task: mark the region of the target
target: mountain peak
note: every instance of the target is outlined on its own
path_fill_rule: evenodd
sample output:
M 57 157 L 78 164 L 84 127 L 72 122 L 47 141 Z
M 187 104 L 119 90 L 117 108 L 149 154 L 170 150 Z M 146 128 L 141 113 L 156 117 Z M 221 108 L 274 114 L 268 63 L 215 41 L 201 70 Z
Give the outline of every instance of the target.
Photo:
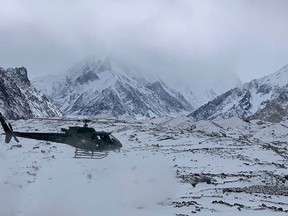
M 199 119 L 213 119 L 219 116 L 225 118 L 233 116 L 238 116 L 251 119 L 260 119 L 272 121 L 279 121 L 287 117 L 288 114 L 287 109 L 287 104 L 286 100 L 288 93 L 288 64 L 276 72 L 261 78 L 252 80 L 248 83 L 244 84 L 242 88 L 235 88 L 221 95 L 194 111 L 191 115 L 192 116 Z
M 8 68 L 6 71 L 7 75 L 12 78 L 14 79 L 18 79 L 18 81 L 22 82 L 28 85 L 31 85 L 29 78 L 28 80 L 27 69 L 24 67 L 16 67 L 14 68 Z
M 113 116 L 127 115 L 143 117 L 167 115 L 174 115 L 186 113 L 192 110 L 192 107 L 179 92 L 171 89 L 162 82 L 154 83 L 147 80 L 145 81 L 136 78 L 136 76 L 132 76 L 134 68 L 117 61 L 108 56 L 104 60 L 94 57 L 90 57 L 78 63 L 68 70 L 68 73 L 65 81 L 60 83 L 52 90 L 53 102 L 59 106 L 65 113 L 72 115 L 96 115 L 105 114 Z
M 98 72 L 111 71 L 112 69 L 112 65 L 110 57 L 106 57 L 102 65 L 99 67 Z
M 259 85 L 264 84 L 272 86 L 276 86 L 281 87 L 285 86 L 288 82 L 288 64 L 286 65 L 277 71 L 269 75 L 263 77 L 259 79 L 255 79 L 250 82 L 250 83 L 254 83 Z

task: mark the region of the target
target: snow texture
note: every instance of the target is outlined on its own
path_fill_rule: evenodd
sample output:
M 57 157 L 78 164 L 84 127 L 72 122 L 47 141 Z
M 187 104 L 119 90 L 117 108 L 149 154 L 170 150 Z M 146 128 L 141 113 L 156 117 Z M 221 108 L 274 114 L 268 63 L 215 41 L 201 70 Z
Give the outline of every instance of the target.
M 118 152 L 110 152 L 108 157 L 100 160 L 86 159 L 73 159 L 74 151 L 72 147 L 61 144 L 20 138 L 20 147 L 16 143 L 4 144 L 4 137 L 1 137 L 0 156 L 0 215 L 6 216 L 69 215 L 81 215 L 85 216 L 94 215 L 158 215 L 246 215 L 287 215 L 288 211 L 288 175 L 287 168 L 288 164 L 287 137 L 288 121 L 273 123 L 257 120 L 253 120 L 249 123 L 236 117 L 229 119 L 218 118 L 212 121 L 196 121 L 192 118 L 182 116 L 177 118 L 163 117 L 143 120 L 104 119 L 94 118 L 90 126 L 97 130 L 112 131 L 114 136 L 122 142 L 123 148 Z M 65 119 L 54 121 L 46 119 L 36 119 L 11 121 L 15 130 L 57 132 L 60 128 L 81 124 L 76 120 Z

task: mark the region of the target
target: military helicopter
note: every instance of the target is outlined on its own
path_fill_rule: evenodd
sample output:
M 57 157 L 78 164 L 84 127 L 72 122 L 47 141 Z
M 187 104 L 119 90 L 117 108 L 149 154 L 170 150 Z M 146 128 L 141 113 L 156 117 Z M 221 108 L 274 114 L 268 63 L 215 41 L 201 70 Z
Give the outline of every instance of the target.
M 88 127 L 89 120 L 84 120 L 84 126 L 82 127 L 77 126 L 69 127 L 68 129 L 64 128 L 61 128 L 61 133 L 22 132 L 13 131 L 12 126 L 0 112 L 0 121 L 4 130 L 6 136 L 4 141 L 8 144 L 11 140 L 13 136 L 16 142 L 19 142 L 18 137 L 48 141 L 66 144 L 75 147 L 75 158 L 80 157 L 86 157 L 90 158 L 99 159 L 103 158 L 107 156 L 109 151 L 121 150 L 122 144 L 109 132 L 97 131 L 93 128 Z

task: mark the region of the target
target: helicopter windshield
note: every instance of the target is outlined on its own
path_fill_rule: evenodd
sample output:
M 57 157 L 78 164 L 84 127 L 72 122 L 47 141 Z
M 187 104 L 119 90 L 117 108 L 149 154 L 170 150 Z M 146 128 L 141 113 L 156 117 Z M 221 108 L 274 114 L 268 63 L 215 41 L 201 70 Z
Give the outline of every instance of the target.
M 112 143 L 112 141 L 109 136 L 110 135 L 105 134 L 104 135 L 100 135 L 101 139 L 102 140 L 106 142 Z
M 113 143 L 113 142 L 108 134 L 96 134 L 92 136 L 92 139 L 100 141 L 108 142 L 109 143 Z
M 116 142 L 120 142 L 111 134 L 109 134 L 109 139 L 110 137 L 111 142 L 115 143 Z

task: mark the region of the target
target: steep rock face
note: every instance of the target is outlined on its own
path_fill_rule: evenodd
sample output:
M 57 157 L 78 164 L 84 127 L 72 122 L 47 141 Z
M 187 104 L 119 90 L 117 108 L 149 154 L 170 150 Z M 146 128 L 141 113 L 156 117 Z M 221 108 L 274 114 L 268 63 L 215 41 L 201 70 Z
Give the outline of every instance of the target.
M 52 117 L 61 115 L 61 112 L 48 100 L 46 96 L 38 92 L 31 84 L 27 76 L 27 70 L 23 67 L 18 68 L 10 68 L 6 70 L 0 68 L 0 110 L 3 114 L 9 118 L 19 118 L 24 117 L 26 118 L 40 116 L 45 116 Z
M 235 88 L 219 96 L 188 115 L 200 119 L 213 119 L 219 116 L 221 117 L 228 118 L 234 116 L 251 119 L 261 119 L 274 122 L 278 122 L 288 117 L 287 113 L 287 103 L 288 79 L 288 65 L 287 65 L 278 71 L 272 74 L 259 79 L 252 80 L 251 82 L 244 84 L 242 88 Z
M 143 79 L 145 78 L 138 79 L 126 73 L 126 69 L 109 58 L 107 56 L 104 60 L 93 58 L 86 59 L 70 68 L 67 73 L 65 81 L 54 82 L 51 97 L 56 105 L 65 113 L 71 115 L 100 115 L 119 116 L 126 115 L 136 117 L 146 117 L 166 115 L 174 115 L 186 113 L 194 109 L 180 93 L 170 88 L 163 82 L 159 79 L 152 81 Z

